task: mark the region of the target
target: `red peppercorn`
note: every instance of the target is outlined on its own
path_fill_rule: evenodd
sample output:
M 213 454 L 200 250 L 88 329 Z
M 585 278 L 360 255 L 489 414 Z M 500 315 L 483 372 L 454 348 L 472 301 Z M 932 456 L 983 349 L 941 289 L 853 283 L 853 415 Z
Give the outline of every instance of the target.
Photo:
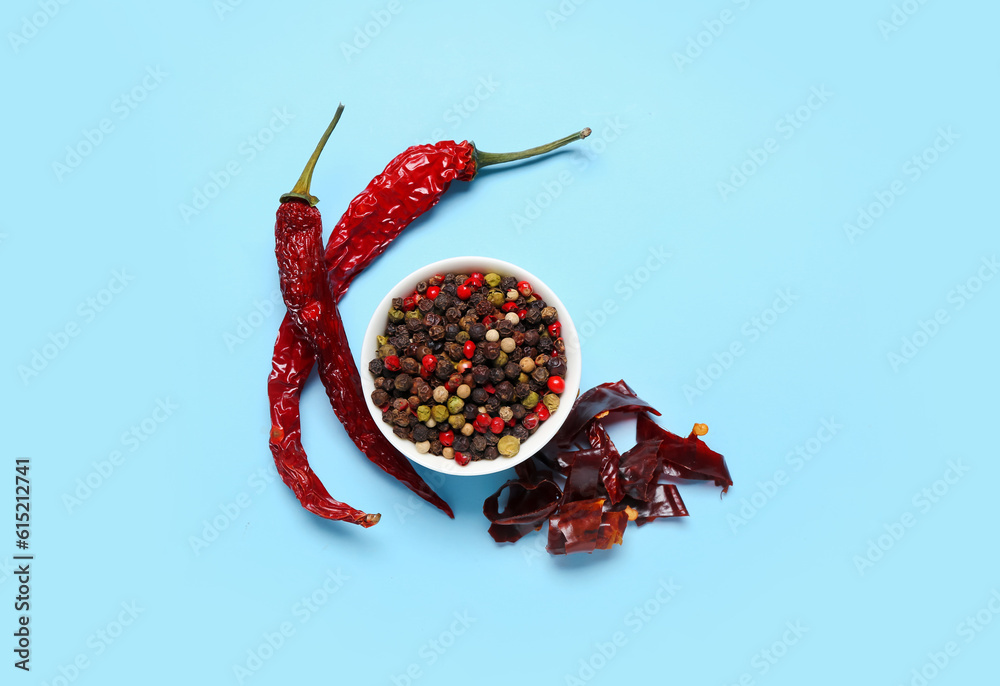
M 475 355 L 476 349 L 476 344 L 470 340 L 466 341 L 463 347 L 463 353 L 466 358 L 471 360 L 471 358 Z
M 491 394 L 495 393 L 495 387 L 491 384 L 488 383 L 483 386 L 483 389 L 487 391 L 490 395 Z
M 539 404 L 536 408 L 536 413 L 540 421 L 546 421 L 550 417 L 550 413 L 547 407 L 543 404 Z
M 474 421 L 474 424 L 476 428 L 484 429 L 490 426 L 492 420 L 488 413 L 479 413 Z
M 532 287 L 530 283 L 525 281 L 518 282 L 516 287 L 518 291 L 522 296 L 527 297 L 531 295 L 533 291 Z
M 492 433 L 496 434 L 500 434 L 504 430 L 505 424 L 504 420 L 500 417 L 496 417 L 491 420 L 490 429 Z
M 527 310 L 525 309 L 521 309 L 517 311 L 517 313 L 519 320 L 523 320 L 527 315 Z
M 463 374 L 472 368 L 473 364 L 470 360 L 466 359 L 459 362 L 456 368 L 457 372 Z
M 475 290 L 483 287 L 483 283 L 482 278 L 478 278 L 475 274 L 469 277 L 463 284 Z
M 446 382 L 445 387 L 450 393 L 454 393 L 463 382 L 463 378 L 461 374 L 455 373 L 457 374 L 452 374 Z
M 426 297 L 432 300 L 438 296 L 440 292 L 440 288 L 436 286 L 429 286 L 426 291 Z
M 503 312 L 508 312 L 516 310 L 518 306 L 517 305 L 516 301 L 508 301 L 503 304 L 501 308 Z
M 536 428 L 539 424 L 539 420 L 538 416 L 534 413 L 527 413 L 521 421 L 523 426 L 528 430 L 532 430 Z
M 509 427 L 513 428 L 516 424 L 517 423 L 515 419 L 512 418 L 506 421 L 506 426 Z
M 416 304 L 414 297 L 410 296 L 406 296 L 403 301 L 403 310 L 407 312 L 411 311 L 415 308 Z
M 460 466 L 466 466 L 470 461 L 469 457 L 460 452 L 455 452 L 454 457 L 455 462 Z
M 467 285 L 462 284 L 458 286 L 456 290 L 456 296 L 462 300 L 468 300 L 472 293 L 472 289 Z
M 443 446 L 452 446 L 454 439 L 454 435 L 453 431 L 450 430 L 439 433 L 438 439 Z
M 547 383 L 548 387 L 553 393 L 560 394 L 564 392 L 565 388 L 565 382 L 563 378 L 558 376 L 549 376 Z
M 470 275 L 470 279 L 477 281 L 481 283 L 484 281 L 485 277 L 482 273 L 478 272 L 474 272 Z
M 491 328 L 496 319 L 493 315 L 488 315 L 482 319 L 482 324 L 488 328 Z
M 552 337 L 556 338 L 560 336 L 561 328 L 561 323 L 557 321 L 548 326 L 547 329 L 549 333 Z
M 429 371 L 434 371 L 436 367 L 437 363 L 437 358 L 431 354 L 427 354 L 422 359 L 422 367 Z
M 390 355 L 383 358 L 383 363 L 385 368 L 390 371 L 399 371 L 401 367 L 400 361 L 398 355 Z

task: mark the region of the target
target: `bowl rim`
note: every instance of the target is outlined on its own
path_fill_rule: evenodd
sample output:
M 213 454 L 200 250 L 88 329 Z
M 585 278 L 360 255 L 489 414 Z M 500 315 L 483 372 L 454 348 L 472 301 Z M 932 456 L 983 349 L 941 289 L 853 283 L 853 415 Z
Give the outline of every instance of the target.
M 579 393 L 581 378 L 581 358 L 578 332 L 567 309 L 554 290 L 536 275 L 515 264 L 492 257 L 468 255 L 441 259 L 414 270 L 389 290 L 375 309 L 366 331 L 357 359 L 366 406 L 379 429 L 389 442 L 414 463 L 440 473 L 459 476 L 476 476 L 492 474 L 509 469 L 530 458 L 552 439 L 569 415 L 573 400 Z M 463 467 L 440 456 L 418 453 L 413 443 L 397 437 L 390 426 L 381 420 L 381 411 L 371 402 L 371 394 L 374 389 L 374 379 L 367 367 L 374 353 L 377 336 L 383 333 L 387 322 L 386 317 L 393 297 L 402 297 L 412 292 L 416 283 L 438 273 L 470 273 L 471 271 L 492 272 L 513 276 L 531 283 L 534 291 L 540 294 L 547 304 L 557 308 L 561 327 L 560 334 L 572 355 L 567 355 L 566 387 L 560 398 L 560 407 L 523 443 L 518 454 L 511 458 L 499 457 L 494 460 L 482 460 L 470 463 Z

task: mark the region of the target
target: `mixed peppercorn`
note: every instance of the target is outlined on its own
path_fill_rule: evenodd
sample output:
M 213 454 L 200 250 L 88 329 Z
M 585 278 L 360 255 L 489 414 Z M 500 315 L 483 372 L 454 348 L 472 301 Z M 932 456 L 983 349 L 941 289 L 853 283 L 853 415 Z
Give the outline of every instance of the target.
M 376 357 L 368 364 L 376 386 L 370 397 L 396 436 L 415 443 L 417 451 L 455 460 L 458 465 L 516 455 L 520 447 L 559 406 L 567 369 L 566 347 L 562 338 L 558 311 L 533 292 L 532 284 L 508 275 L 475 272 L 471 274 L 438 274 L 418 283 L 411 295 L 393 299 L 384 336 L 379 336 Z

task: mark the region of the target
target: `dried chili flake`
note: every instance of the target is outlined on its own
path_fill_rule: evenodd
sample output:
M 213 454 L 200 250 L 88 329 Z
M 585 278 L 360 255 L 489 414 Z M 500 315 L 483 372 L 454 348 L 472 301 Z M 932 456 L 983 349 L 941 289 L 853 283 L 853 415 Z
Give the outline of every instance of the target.
M 722 455 L 711 450 L 694 431 L 685 439 L 660 427 L 646 414 L 640 414 L 637 419 L 636 439 L 640 443 L 650 440 L 660 440 L 659 455 L 661 462 L 660 475 L 688 479 L 713 481 L 726 492 L 733 483 L 728 468 Z
M 564 504 L 549 519 L 549 527 L 547 551 L 553 554 L 567 554 L 579 552 L 591 552 L 598 549 L 608 549 L 613 545 L 622 543 L 624 530 L 628 520 L 627 514 L 623 512 L 603 511 L 604 498 L 589 499 Z
M 531 531 L 540 529 L 558 505 L 561 494 L 559 487 L 550 479 L 541 478 L 536 481 L 525 479 L 510 480 L 504 484 L 484 502 L 483 513 L 491 523 L 489 533 L 496 542 L 515 542 Z M 499 499 L 504 490 L 509 490 L 508 501 L 503 513 L 499 513 Z
M 657 477 L 661 467 L 659 452 L 661 441 L 656 439 L 649 439 L 636 444 L 622 456 L 620 464 L 621 484 L 626 494 L 633 498 L 643 502 L 650 498 L 657 481 Z

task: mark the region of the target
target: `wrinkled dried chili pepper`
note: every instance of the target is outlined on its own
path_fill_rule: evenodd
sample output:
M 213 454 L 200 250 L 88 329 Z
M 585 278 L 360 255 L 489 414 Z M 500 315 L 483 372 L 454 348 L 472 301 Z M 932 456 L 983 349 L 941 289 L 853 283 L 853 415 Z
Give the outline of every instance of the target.
M 415 219 L 435 205 L 453 180 L 472 180 L 479 168 L 542 154 L 589 135 L 590 128 L 547 145 L 516 153 L 481 153 L 469 142 L 444 141 L 431 145 L 412 146 L 395 158 L 353 201 L 331 234 L 325 253 L 329 288 L 334 302 L 343 296 L 354 277 L 384 251 L 390 242 Z M 270 442 L 280 472 L 286 455 L 304 466 L 311 478 L 316 477 L 308 468 L 298 429 L 298 399 L 315 359 L 310 348 L 298 340 L 294 346 L 286 343 L 297 336 L 291 315 L 287 313 L 280 326 L 269 383 L 273 430 L 282 440 Z M 410 463 L 379 434 L 364 453 L 387 472 L 403 481 L 416 493 L 452 516 L 451 510 L 418 476 Z M 291 482 L 285 479 L 308 509 L 315 512 Z M 320 497 L 329 497 L 320 483 Z
M 354 199 L 331 235 L 325 253 L 329 293 L 334 304 L 344 294 L 354 277 L 377 257 L 400 232 L 416 218 L 435 205 L 454 179 L 471 180 L 480 167 L 532 157 L 589 135 L 589 128 L 578 133 L 547 145 L 516 153 L 481 153 L 469 142 L 444 141 L 433 145 L 413 146 L 397 157 Z M 283 461 L 294 460 L 319 487 L 316 493 L 319 498 L 330 498 L 308 466 L 301 444 L 298 417 L 299 395 L 314 361 L 310 347 L 297 340 L 295 346 L 287 343 L 296 333 L 291 311 L 282 322 L 275 348 L 269 390 L 272 407 L 272 451 L 281 472 Z M 410 463 L 379 434 L 364 446 L 354 439 L 365 454 L 387 472 L 398 478 L 419 495 L 452 516 L 451 510 L 418 476 Z M 283 478 L 307 508 L 323 516 L 328 516 L 307 504 L 309 497 L 295 488 L 296 480 L 287 478 Z M 288 194 L 289 200 L 316 202 L 308 192 L 308 179 L 300 193 Z M 344 333 L 339 314 L 334 305 L 335 328 Z M 356 380 L 358 374 L 345 342 L 344 347 Z M 336 380 L 323 379 L 328 392 Z M 364 404 L 358 384 L 355 396 Z M 366 407 L 360 409 L 367 416 Z

